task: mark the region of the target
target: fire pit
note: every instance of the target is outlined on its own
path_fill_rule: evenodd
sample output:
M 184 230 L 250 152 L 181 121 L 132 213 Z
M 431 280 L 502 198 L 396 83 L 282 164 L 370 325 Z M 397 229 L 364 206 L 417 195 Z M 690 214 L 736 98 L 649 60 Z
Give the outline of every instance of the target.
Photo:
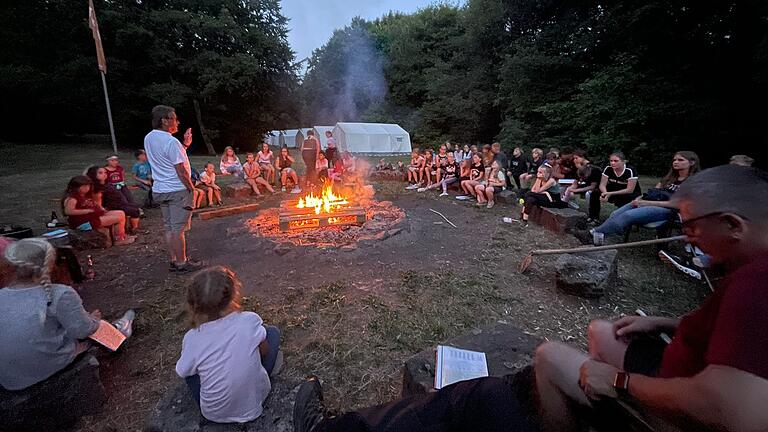
M 319 197 L 312 193 L 296 200 L 283 201 L 280 206 L 279 217 L 279 226 L 281 232 L 303 229 L 326 227 L 330 226 L 361 225 L 367 221 L 365 208 L 355 205 L 345 197 L 336 195 L 333 191 L 332 185 L 325 185 Z

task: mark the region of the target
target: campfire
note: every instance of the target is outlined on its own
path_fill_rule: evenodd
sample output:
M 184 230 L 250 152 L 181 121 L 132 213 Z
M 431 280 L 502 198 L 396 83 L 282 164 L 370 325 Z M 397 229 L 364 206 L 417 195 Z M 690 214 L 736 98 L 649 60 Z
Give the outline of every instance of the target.
M 325 184 L 322 189 L 320 195 L 316 196 L 313 192 L 297 200 L 282 201 L 279 214 L 279 226 L 281 231 L 287 231 L 332 226 L 355 225 L 363 225 L 366 221 L 366 213 L 364 208 L 352 204 L 351 200 L 334 192 L 332 184 Z

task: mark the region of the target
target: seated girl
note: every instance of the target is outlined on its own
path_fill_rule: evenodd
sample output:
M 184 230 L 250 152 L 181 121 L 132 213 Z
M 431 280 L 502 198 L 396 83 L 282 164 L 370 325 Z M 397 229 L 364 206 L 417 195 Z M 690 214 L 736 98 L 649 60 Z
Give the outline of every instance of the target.
M 332 163 L 332 166 L 328 173 L 330 179 L 335 182 L 339 182 L 342 181 L 344 172 L 344 166 L 343 162 L 339 156 L 337 155 Z
M 205 199 L 205 192 L 196 186 L 200 186 L 200 174 L 198 170 L 194 167 L 190 167 L 190 176 L 194 186 L 193 193 L 193 204 L 192 208 L 195 209 L 201 208 Z
M 187 290 L 187 306 L 191 328 L 183 338 L 181 355 L 176 365 L 176 374 L 185 379 L 192 395 L 199 404 L 202 416 L 210 421 L 220 423 L 242 423 L 251 421 L 262 415 L 263 403 L 271 389 L 270 377 L 278 373 L 282 362 L 282 354 L 279 350 L 280 334 L 276 327 L 265 326 L 260 316 L 255 313 L 241 311 L 241 283 L 230 269 L 220 266 L 204 269 L 196 274 Z
M 528 189 L 531 182 L 535 181 L 537 174 L 538 167 L 544 163 L 544 156 L 543 151 L 539 148 L 533 148 L 531 153 L 532 159 L 528 163 L 528 169 L 526 173 L 521 174 L 519 178 L 520 182 L 519 184 L 521 189 Z
M 238 156 L 235 154 L 234 150 L 231 146 L 227 146 L 225 149 L 220 161 L 220 173 L 223 175 L 235 175 L 240 176 L 242 173 L 242 166 Z
M 329 163 L 323 151 L 320 151 L 317 156 L 317 159 L 315 163 L 315 171 L 319 181 L 321 184 L 326 183 L 329 179 Z
M 207 162 L 204 170 L 201 174 L 199 184 L 196 186 L 205 193 L 207 198 L 208 206 L 218 205 L 219 206 L 223 204 L 221 197 L 221 188 L 215 183 L 216 175 L 213 163 Z
M 266 175 L 266 179 L 268 183 L 274 183 L 276 175 L 275 174 L 275 168 L 273 164 L 274 154 L 270 149 L 268 143 L 262 143 L 262 150 L 258 154 L 258 164 L 262 171 L 263 170 Z
M 422 167 L 424 163 L 424 157 L 420 153 L 418 148 L 413 148 L 411 155 L 411 160 L 407 172 L 409 186 L 406 187 L 406 189 L 416 189 L 420 187 L 422 183 L 422 179 L 423 175 L 422 171 Z
M 455 157 L 453 153 L 448 153 L 446 162 L 441 169 L 441 181 L 428 187 L 422 187 L 416 190 L 418 192 L 422 192 L 431 189 L 435 189 L 442 186 L 442 192 L 439 196 L 448 196 L 447 189 L 449 185 L 459 181 L 460 168 L 459 163 L 456 162 Z
M 344 163 L 344 169 L 345 173 L 353 175 L 357 172 L 357 160 L 351 152 L 345 151 L 342 155 L 343 165 Z
M 92 197 L 96 205 L 104 208 L 108 210 L 119 210 L 123 211 L 127 219 L 126 228 L 132 233 L 136 233 L 139 228 L 140 217 L 142 216 L 142 212 L 139 206 L 130 202 L 111 184 L 107 182 L 107 172 L 105 168 L 93 166 L 86 171 L 86 175 L 92 180 Z
M 561 208 L 564 206 L 560 198 L 560 187 L 558 183 L 552 176 L 552 168 L 548 165 L 541 165 L 537 171 L 537 176 L 532 186 L 530 191 L 525 194 L 524 199 L 524 206 L 521 215 L 521 219 L 524 225 L 527 225 L 530 212 L 534 206 L 544 207 Z
M 604 223 L 590 231 L 593 235 L 593 243 L 601 244 L 604 235 L 611 235 L 620 234 L 633 225 L 644 225 L 650 223 L 667 221 L 671 218 L 676 210 L 670 199 L 672 195 L 683 181 L 700 170 L 699 159 L 696 153 L 689 151 L 680 151 L 674 155 L 671 169 L 667 174 L 656 186 L 641 197 L 636 199 L 614 211 Z
M 137 237 L 126 235 L 125 229 L 126 217 L 124 212 L 120 210 L 106 210 L 94 202 L 92 194 L 92 181 L 86 176 L 74 176 L 69 182 L 62 201 L 62 210 L 67 217 L 70 228 L 83 231 L 96 230 L 106 235 L 113 245 L 126 245 L 134 242 Z
M 494 160 L 491 164 L 491 168 L 486 183 L 475 186 L 475 192 L 477 196 L 477 204 L 481 206 L 486 205 L 489 209 L 495 206 L 494 193 L 500 192 L 506 189 L 506 178 L 504 173 L 498 160 Z
M 461 181 L 461 187 L 465 194 L 466 195 L 457 196 L 457 199 L 467 199 L 467 195 L 476 196 L 475 187 L 480 184 L 485 178 L 485 168 L 482 162 L 482 158 L 480 153 L 475 153 L 472 157 L 472 162 L 470 166 L 469 179 Z
M 250 185 L 255 194 L 259 197 L 262 195 L 258 188 L 258 184 L 263 186 L 271 193 L 275 193 L 274 188 L 270 185 L 268 181 L 261 177 L 261 169 L 260 164 L 256 163 L 255 157 L 253 153 L 247 153 L 247 160 L 243 167 L 244 178 L 247 184 Z
M 430 187 L 432 184 L 437 182 L 437 168 L 435 164 L 434 155 L 432 149 L 426 149 L 424 155 L 423 154 L 424 160 L 422 167 L 423 178 L 426 178 L 426 187 Z
M 287 192 L 288 179 L 292 181 L 293 187 L 291 193 L 295 194 L 300 192 L 298 176 L 296 172 L 292 167 L 292 165 L 296 160 L 291 156 L 287 147 L 283 146 L 280 151 L 279 156 L 276 162 L 276 167 L 280 174 L 281 178 L 282 192 Z
M 114 185 L 117 190 L 125 196 L 128 202 L 133 203 L 134 199 L 130 191 L 125 182 L 125 169 L 120 165 L 118 155 L 112 155 L 106 158 L 107 163 L 105 167 L 108 175 L 108 183 Z
M 89 313 L 83 308 L 81 299 L 74 289 L 65 285 L 53 284 L 50 279 L 56 263 L 56 249 L 46 240 L 39 238 L 30 238 L 11 243 L 4 252 L 4 258 L 12 267 L 13 281 L 0 290 L 0 362 L 0 387 L 9 390 L 22 390 L 47 379 L 68 366 L 81 354 L 88 350 L 91 345 L 86 339 L 100 327 L 101 314 L 97 309 Z M 134 312 L 129 310 L 115 325 L 125 336 L 130 336 Z
M 579 205 L 573 200 L 574 194 L 585 194 L 589 203 L 588 218 L 587 223 L 597 223 L 600 215 L 600 196 L 598 188 L 602 174 L 600 169 L 590 164 L 578 166 L 577 173 L 578 180 L 567 188 L 562 195 L 562 201 L 570 207 L 574 209 L 579 209 Z
M 601 193 L 600 198 L 601 202 L 609 202 L 613 204 L 617 207 L 621 207 L 631 202 L 637 197 L 641 195 L 641 192 L 636 171 L 626 165 L 626 158 L 622 152 L 613 152 L 609 158 L 609 166 L 604 169 L 599 189 Z

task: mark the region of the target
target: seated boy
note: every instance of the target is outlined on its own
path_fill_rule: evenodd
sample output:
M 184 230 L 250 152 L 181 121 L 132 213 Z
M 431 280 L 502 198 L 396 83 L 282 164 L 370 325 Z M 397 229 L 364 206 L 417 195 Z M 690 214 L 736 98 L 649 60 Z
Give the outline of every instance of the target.
M 141 189 L 147 191 L 147 197 L 143 207 L 150 208 L 158 207 L 153 203 L 152 186 L 152 182 L 151 167 L 147 159 L 146 152 L 141 149 L 135 152 L 136 162 L 132 168 L 132 172 L 133 178 Z

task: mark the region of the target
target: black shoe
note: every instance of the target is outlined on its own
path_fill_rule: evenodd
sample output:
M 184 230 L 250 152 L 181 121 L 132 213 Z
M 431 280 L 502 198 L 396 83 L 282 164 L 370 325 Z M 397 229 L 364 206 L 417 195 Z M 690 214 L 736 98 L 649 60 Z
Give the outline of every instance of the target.
M 176 270 L 170 270 L 178 273 L 188 273 L 197 271 L 203 268 L 204 266 L 202 262 L 191 260 L 187 260 L 184 264 L 178 265 L 174 264 L 173 266 Z
M 318 377 L 311 375 L 301 384 L 297 393 L 294 405 L 293 421 L 294 425 L 294 432 L 311 432 L 315 431 L 317 426 L 324 420 L 326 411 L 323 400 L 322 388 Z
M 661 260 L 677 270 L 685 274 L 698 280 L 702 279 L 701 271 L 691 260 L 671 254 L 661 249 L 658 254 Z

